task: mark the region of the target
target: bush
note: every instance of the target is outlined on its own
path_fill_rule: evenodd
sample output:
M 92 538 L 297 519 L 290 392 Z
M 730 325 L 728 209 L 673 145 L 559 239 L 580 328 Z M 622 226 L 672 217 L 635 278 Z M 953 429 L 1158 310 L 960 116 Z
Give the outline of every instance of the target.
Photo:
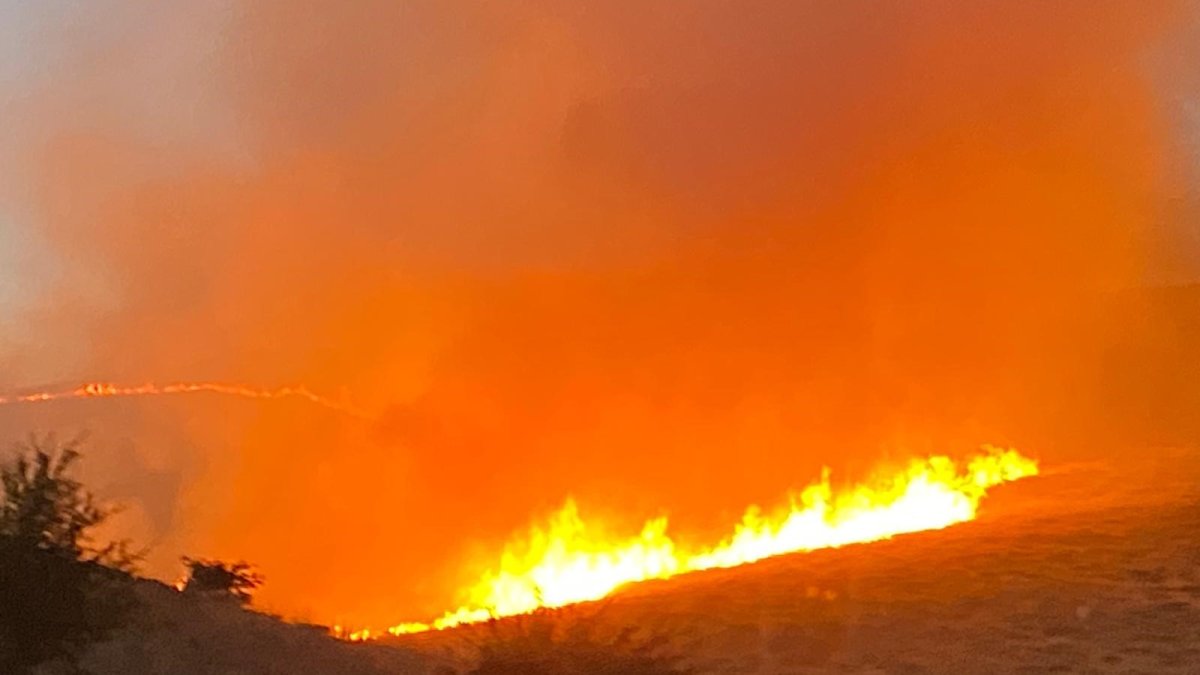
M 0 469 L 0 481 L 3 487 L 3 500 L 0 504 L 0 533 L 23 545 L 56 552 L 72 559 L 81 559 L 85 554 L 85 535 L 88 529 L 102 522 L 107 514 L 97 505 L 93 496 L 77 481 L 69 477 L 68 472 L 79 457 L 78 441 L 57 445 L 52 436 L 42 440 L 34 436 L 27 444 L 18 446 L 16 457 Z
M 88 533 L 112 512 L 98 505 L 93 495 L 68 474 L 79 456 L 76 442 L 58 445 L 52 437 L 33 438 L 26 444 L 17 447 L 16 457 L 0 466 L 0 595 L 0 672 L 19 672 L 41 662 L 58 658 L 70 659 L 80 646 L 99 637 L 120 623 L 132 604 L 127 571 L 137 557 L 129 555 L 124 544 L 94 547 Z
M 471 675 L 687 675 L 695 671 L 683 665 L 682 657 L 669 648 L 668 640 L 662 636 L 640 636 L 635 628 L 626 628 L 606 637 L 595 622 L 595 616 L 582 616 L 578 608 L 564 609 L 540 609 L 531 614 L 490 621 L 481 628 L 485 634 L 475 642 L 480 660 Z
M 182 589 L 184 593 L 232 597 L 242 604 L 247 604 L 251 601 L 253 592 L 262 584 L 264 578 L 245 562 L 227 563 L 215 560 L 197 559 L 183 557 L 183 562 L 189 572 Z
M 29 547 L 8 537 L 0 537 L 0 632 L 0 673 L 20 672 L 42 662 L 62 658 L 71 660 L 83 645 L 102 637 L 122 623 L 133 605 L 133 595 L 127 582 L 112 571 L 95 563 L 72 560 L 52 552 Z

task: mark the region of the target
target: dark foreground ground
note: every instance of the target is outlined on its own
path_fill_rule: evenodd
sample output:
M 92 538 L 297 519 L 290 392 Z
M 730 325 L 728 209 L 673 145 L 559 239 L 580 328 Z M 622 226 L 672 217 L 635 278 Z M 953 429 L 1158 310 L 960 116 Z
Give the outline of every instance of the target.
M 708 572 L 628 587 L 607 602 L 575 610 L 600 635 L 631 625 L 662 636 L 701 673 L 1040 673 L 1045 672 L 1200 673 L 1200 464 L 1194 452 L 1159 451 L 1125 461 L 1126 466 L 1103 463 L 1044 467 L 1047 475 L 995 490 L 977 521 L 941 531 L 899 537 L 891 541 L 777 558 L 737 569 Z M 472 628 L 396 638 L 369 644 L 344 644 L 328 638 L 319 629 L 290 625 L 231 607 L 184 604 L 165 587 L 145 587 L 152 606 L 136 626 L 93 648 L 81 664 L 93 673 L 413 673 L 470 671 L 474 664 L 474 644 L 492 628 Z

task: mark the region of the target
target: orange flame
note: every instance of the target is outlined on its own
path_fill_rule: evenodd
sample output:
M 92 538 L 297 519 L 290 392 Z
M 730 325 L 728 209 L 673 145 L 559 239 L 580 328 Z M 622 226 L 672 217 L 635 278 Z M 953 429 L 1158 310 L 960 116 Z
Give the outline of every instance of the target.
M 979 503 L 990 487 L 1039 473 L 1037 462 L 1014 451 L 987 446 L 962 466 L 944 455 L 911 461 L 905 470 L 884 480 L 876 480 L 834 493 L 828 472 L 791 499 L 787 506 L 767 516 L 758 506 L 750 506 L 730 537 L 709 549 L 682 551 L 667 533 L 667 518 L 650 519 L 636 536 L 620 539 L 609 538 L 595 524 L 583 521 L 572 499 L 543 526 L 533 526 L 527 536 L 505 548 L 497 570 L 490 571 L 466 592 L 468 603 L 429 623 L 402 623 L 386 630 L 393 635 L 426 631 L 530 612 L 540 607 L 554 607 L 603 598 L 625 583 L 669 577 L 687 572 L 740 565 L 777 555 L 886 539 L 898 534 L 937 529 L 974 519 Z M 351 641 L 379 637 L 383 631 L 362 630 L 346 634 Z
M 245 398 L 266 399 L 299 398 L 352 417 L 367 419 L 366 414 L 348 402 L 319 395 L 303 386 L 291 386 L 272 389 L 255 388 L 241 385 L 206 382 L 169 383 L 164 385 L 148 384 L 132 386 L 120 386 L 109 383 L 95 382 L 84 384 L 74 389 L 61 391 L 47 391 L 0 397 L 0 404 L 42 402 L 73 399 L 167 395 L 205 392 Z

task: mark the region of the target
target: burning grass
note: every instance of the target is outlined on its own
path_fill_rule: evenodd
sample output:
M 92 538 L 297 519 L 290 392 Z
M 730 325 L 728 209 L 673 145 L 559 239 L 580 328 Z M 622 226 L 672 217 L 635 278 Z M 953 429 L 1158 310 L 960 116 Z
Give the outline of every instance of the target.
M 571 500 L 544 525 L 532 527 L 526 536 L 517 538 L 505 550 L 498 565 L 467 590 L 469 602 L 429 623 L 412 622 L 395 625 L 386 631 L 394 635 L 455 627 L 603 598 L 624 584 L 652 579 L 663 579 L 688 572 L 746 564 L 772 556 L 890 538 L 898 534 L 943 528 L 973 519 L 988 488 L 1038 473 L 1038 463 L 1014 451 L 985 446 L 981 453 L 962 463 L 941 455 L 911 461 L 904 470 L 838 491 L 831 485 L 828 473 L 770 513 L 755 505 L 748 508 L 731 535 L 714 546 L 687 551 L 668 534 L 665 516 L 647 521 L 639 533 L 631 537 L 613 536 L 606 528 L 582 518 Z M 347 634 L 352 641 L 378 637 L 383 631 L 363 630 Z

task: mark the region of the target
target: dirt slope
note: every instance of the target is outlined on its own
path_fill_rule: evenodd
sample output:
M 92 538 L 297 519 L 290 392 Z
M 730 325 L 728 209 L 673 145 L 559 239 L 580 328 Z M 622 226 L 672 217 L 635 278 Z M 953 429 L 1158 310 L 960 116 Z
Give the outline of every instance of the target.
M 702 573 L 628 587 L 596 610 L 599 623 L 640 626 L 669 635 L 703 673 L 965 673 L 1103 672 L 1200 673 L 1200 479 L 1194 452 L 1158 452 L 1120 467 L 1104 464 L 1047 467 L 1049 475 L 996 491 L 978 521 L 946 530 L 899 537 L 891 541 L 782 557 L 742 568 Z M 391 641 L 429 653 L 454 654 L 463 646 L 465 631 L 447 631 Z
M 333 639 L 323 627 L 288 623 L 276 618 L 246 610 L 229 601 L 188 598 L 155 581 L 138 581 L 136 591 L 142 605 L 129 625 L 99 643 L 93 645 L 84 653 L 78 666 L 91 675 L 257 675 L 261 674 L 282 675 L 373 675 L 428 672 L 424 661 L 403 649 L 381 645 L 356 645 Z M 44 665 L 38 675 L 55 675 L 77 671 Z
M 632 625 L 663 635 L 703 673 L 1038 673 L 1045 672 L 1200 673 L 1200 463 L 1195 452 L 1144 452 L 1119 466 L 1110 462 L 1046 467 L 1046 475 L 994 491 L 977 521 L 943 530 L 899 537 L 890 541 L 781 557 L 734 569 L 712 571 L 627 587 L 605 602 L 575 610 L 602 632 Z M 142 582 L 138 589 L 147 606 L 135 623 L 87 652 L 81 665 L 95 675 L 134 673 L 230 674 L 241 673 L 381 674 L 467 671 L 473 664 L 471 643 L 488 629 L 475 627 L 351 645 L 333 640 L 321 628 L 289 624 L 221 602 L 200 602 L 184 598 L 158 583 Z

